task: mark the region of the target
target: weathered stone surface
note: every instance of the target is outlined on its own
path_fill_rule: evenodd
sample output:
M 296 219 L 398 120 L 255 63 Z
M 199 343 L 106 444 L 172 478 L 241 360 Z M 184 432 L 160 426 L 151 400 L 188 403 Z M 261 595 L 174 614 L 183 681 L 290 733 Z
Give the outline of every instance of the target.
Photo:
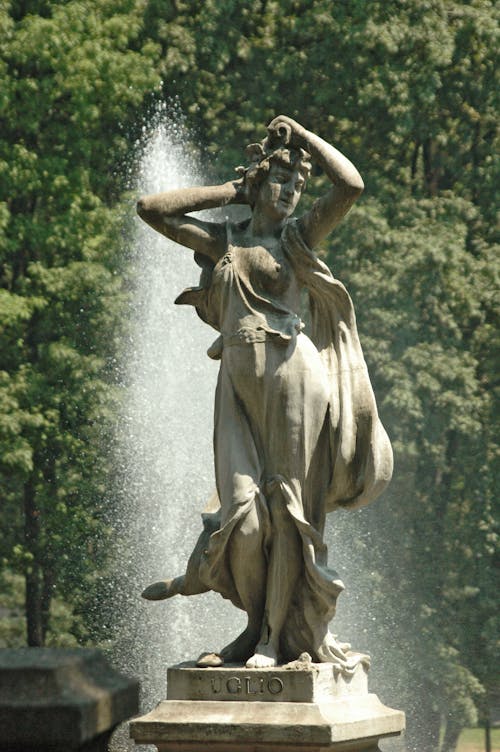
M 299 670 L 291 667 L 281 666 L 272 669 L 249 669 L 239 666 L 200 669 L 193 663 L 186 663 L 167 669 L 167 700 L 195 700 L 218 701 L 259 702 L 321 702 L 347 695 L 368 694 L 367 672 L 364 665 L 358 663 L 352 675 L 346 675 L 339 671 L 331 664 L 312 664 Z
M 167 700 L 162 702 L 150 713 L 131 722 L 130 733 L 137 744 L 153 744 L 162 752 L 302 752 L 370 750 L 376 752 L 379 739 L 401 733 L 405 724 L 404 714 L 383 705 L 375 695 L 368 693 L 366 668 L 358 664 L 352 676 L 343 675 L 330 664 L 310 664 L 299 666 L 285 666 L 249 670 L 240 666 L 200 669 L 189 663 L 169 669 Z
M 54 752 L 82 749 L 105 750 L 108 736 L 119 723 L 138 712 L 138 681 L 123 676 L 109 666 L 99 650 L 86 649 L 23 648 L 0 650 L 0 752 L 15 750 L 21 752 L 50 750 Z
M 216 667 L 224 663 L 241 662 L 251 669 L 277 666 L 306 652 L 317 662 L 331 663 L 350 672 L 349 647 L 328 632 L 336 601 L 344 586 L 337 573 L 327 567 L 327 551 L 322 539 L 326 514 L 341 507 L 356 508 L 368 504 L 382 492 L 392 475 L 392 448 L 379 418 L 358 335 L 353 305 L 347 291 L 312 251 L 338 224 L 364 188 L 356 167 L 336 148 L 288 116 L 279 115 L 268 125 L 266 138 L 247 147 L 248 167 L 238 168 L 241 178 L 218 185 L 185 187 L 139 199 L 138 214 L 157 231 L 192 250 L 202 270 L 199 286 L 184 290 L 175 302 L 194 306 L 201 318 L 220 333 L 207 354 L 221 363 L 215 402 L 214 451 L 217 492 L 203 516 L 203 527 L 184 574 L 151 584 L 142 592 L 145 599 L 158 600 L 215 590 L 247 613 L 249 623 L 243 633 L 224 647 L 209 645 L 199 665 Z M 329 181 L 329 189 L 297 220 L 292 217 L 315 162 Z M 225 207 L 229 204 L 247 204 L 250 216 L 242 222 L 216 222 L 193 216 L 197 211 Z M 311 317 L 307 335 L 301 318 L 303 290 L 308 293 Z
M 131 722 L 130 733 L 136 744 L 154 744 L 160 749 L 170 752 L 177 749 L 193 749 L 216 751 L 226 749 L 242 750 L 259 749 L 272 749 L 274 744 L 292 750 L 318 748 L 335 751 L 376 749 L 380 738 L 400 733 L 404 725 L 404 713 L 385 707 L 373 693 L 364 696 L 348 697 L 323 704 L 291 702 L 234 702 L 165 700 L 154 711 Z

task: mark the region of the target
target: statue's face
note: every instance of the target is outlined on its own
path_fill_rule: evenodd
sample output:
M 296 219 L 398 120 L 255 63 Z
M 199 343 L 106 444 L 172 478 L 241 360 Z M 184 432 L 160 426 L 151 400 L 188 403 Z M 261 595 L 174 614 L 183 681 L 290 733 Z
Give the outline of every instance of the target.
M 299 202 L 305 183 L 305 178 L 298 168 L 288 168 L 278 163 L 271 163 L 270 170 L 260 188 L 258 198 L 255 207 L 277 220 L 282 220 L 290 217 Z

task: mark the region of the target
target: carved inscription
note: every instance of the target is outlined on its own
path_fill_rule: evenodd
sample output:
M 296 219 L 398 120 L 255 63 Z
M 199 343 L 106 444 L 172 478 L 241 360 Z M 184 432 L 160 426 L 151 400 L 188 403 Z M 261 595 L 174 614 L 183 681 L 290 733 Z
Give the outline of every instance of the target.
M 278 677 L 273 677 L 267 678 L 255 676 L 238 677 L 232 676 L 227 679 L 217 678 L 212 678 L 210 681 L 212 694 L 227 693 L 231 695 L 241 694 L 246 695 L 279 695 L 283 690 L 284 686 L 282 680 Z

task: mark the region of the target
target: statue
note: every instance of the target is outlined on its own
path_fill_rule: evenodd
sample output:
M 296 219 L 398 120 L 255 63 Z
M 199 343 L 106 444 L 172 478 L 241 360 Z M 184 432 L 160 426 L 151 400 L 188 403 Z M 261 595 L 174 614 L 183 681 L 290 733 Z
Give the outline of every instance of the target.
M 203 656 L 198 665 L 215 666 L 225 663 L 245 663 L 247 667 L 271 667 L 308 653 L 312 660 L 350 668 L 349 646 L 338 642 L 328 629 L 343 582 L 328 566 L 323 534 L 326 514 L 339 507 L 358 508 L 378 497 L 392 475 L 392 449 L 379 417 L 357 333 L 354 309 L 347 291 L 312 251 L 342 219 L 364 188 L 355 166 L 338 150 L 290 118 L 281 115 L 270 122 L 266 139 L 247 148 L 250 166 L 238 168 L 239 178 L 220 185 L 180 189 L 140 199 L 137 213 L 158 232 L 193 250 L 201 270 L 200 286 L 183 291 L 176 303 L 194 305 L 200 317 L 220 333 L 207 354 L 221 361 L 215 400 L 214 450 L 217 493 L 203 516 L 204 527 L 183 576 L 149 585 L 142 595 L 150 601 L 214 590 L 246 612 L 249 621 L 243 633 L 221 651 Z M 292 218 L 311 171 L 311 159 L 321 167 L 333 185 L 298 219 Z M 203 221 L 190 213 L 231 204 L 249 204 L 252 217 L 240 223 Z M 308 293 L 311 323 L 308 335 L 300 315 L 302 289 Z

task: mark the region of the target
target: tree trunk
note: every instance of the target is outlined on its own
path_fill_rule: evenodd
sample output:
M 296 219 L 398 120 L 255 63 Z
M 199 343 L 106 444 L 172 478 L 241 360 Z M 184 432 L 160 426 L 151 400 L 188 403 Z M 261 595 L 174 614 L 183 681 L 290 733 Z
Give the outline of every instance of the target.
M 446 725 L 446 728 L 441 748 L 441 752 L 455 752 L 460 734 L 462 730 L 462 726 L 452 722 L 448 721 Z
M 40 522 L 40 513 L 36 506 L 34 483 L 32 476 L 24 485 L 25 544 L 27 549 L 32 554 L 32 559 L 26 567 L 25 578 L 25 610 L 27 625 L 27 646 L 40 647 L 44 645 L 43 621 L 42 616 L 42 573 L 39 560 Z
M 424 188 L 427 194 L 432 197 L 437 196 L 439 189 L 439 181 L 441 174 L 441 170 L 438 163 L 438 158 L 435 145 L 431 139 L 427 139 L 423 142 L 422 146 L 424 169 Z
M 479 152 L 481 137 L 481 123 L 479 120 L 475 125 L 473 132 L 473 139 L 471 151 L 472 155 L 472 171 L 473 175 L 472 186 L 472 200 L 477 206 L 479 202 L 482 187 L 480 183 L 479 172 L 480 159 Z
M 420 139 L 416 139 L 411 158 L 411 188 L 412 194 L 415 194 L 416 188 L 417 167 L 418 163 L 418 157 L 420 149 Z
M 41 594 L 41 611 L 42 633 L 42 637 L 44 644 L 46 637 L 49 626 L 50 614 L 50 607 L 52 598 L 52 594 L 55 582 L 55 578 L 53 570 L 51 567 L 45 567 L 43 573 L 43 584 Z
M 55 566 L 53 558 L 53 553 L 47 539 L 41 559 L 43 563 L 42 568 L 41 615 L 43 640 L 45 641 L 50 619 L 50 607 L 56 579 Z M 54 497 L 56 494 L 56 481 L 55 462 L 53 454 L 48 453 L 41 461 L 43 477 L 46 484 L 53 491 Z M 46 536 L 49 531 L 45 530 Z
M 490 722 L 488 719 L 485 723 L 485 752 L 492 752 L 491 737 L 491 727 Z

